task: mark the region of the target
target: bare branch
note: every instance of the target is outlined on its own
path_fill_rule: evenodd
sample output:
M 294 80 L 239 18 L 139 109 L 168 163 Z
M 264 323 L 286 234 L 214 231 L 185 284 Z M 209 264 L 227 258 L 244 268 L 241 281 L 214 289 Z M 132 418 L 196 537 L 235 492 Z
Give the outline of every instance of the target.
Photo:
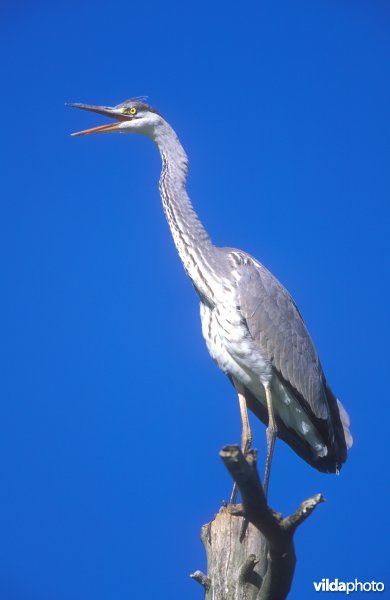
M 288 595 L 293 578 L 296 562 L 293 536 L 298 526 L 309 517 L 318 504 L 325 500 L 319 493 L 303 502 L 297 511 L 291 516 L 283 518 L 281 514 L 274 511 L 268 506 L 266 498 L 256 467 L 256 453 L 252 450 L 245 459 L 239 446 L 226 446 L 221 450 L 220 455 L 224 463 L 238 487 L 242 498 L 242 505 L 229 506 L 230 515 L 242 515 L 252 523 L 264 536 L 268 542 L 268 563 L 267 570 L 258 595 L 258 600 L 284 600 Z M 249 569 L 250 564 L 254 565 L 253 558 L 249 557 L 241 568 Z
M 287 517 L 269 507 L 257 469 L 257 453 L 252 449 L 245 458 L 239 446 L 229 445 L 221 450 L 220 455 L 241 494 L 242 504 L 224 504 L 212 521 L 202 527 L 201 538 L 207 554 L 208 574 L 197 571 L 190 576 L 200 583 L 205 591 L 205 600 L 286 600 L 292 583 L 296 564 L 296 558 L 293 538 L 296 530 L 310 515 L 319 503 L 323 502 L 324 498 L 318 494 L 303 502 L 295 513 Z
M 198 570 L 189 576 L 193 579 L 202 585 L 205 589 L 207 591 L 210 589 L 211 585 L 211 581 L 209 577 L 199 570 Z
M 250 463 L 245 459 L 239 446 L 231 445 L 225 447 L 220 451 L 220 455 L 225 465 L 239 488 L 245 512 L 246 518 L 250 521 L 268 538 L 280 533 L 279 525 L 276 526 L 275 520 L 272 512 L 268 505 L 255 465 L 255 461 L 253 452 L 249 454 L 250 458 Z
M 286 530 L 294 532 L 297 527 L 307 519 L 318 505 L 319 504 L 325 502 L 325 498 L 320 494 L 316 494 L 310 498 L 302 502 L 302 503 L 296 512 L 292 515 L 283 519 L 281 522 L 281 526 Z

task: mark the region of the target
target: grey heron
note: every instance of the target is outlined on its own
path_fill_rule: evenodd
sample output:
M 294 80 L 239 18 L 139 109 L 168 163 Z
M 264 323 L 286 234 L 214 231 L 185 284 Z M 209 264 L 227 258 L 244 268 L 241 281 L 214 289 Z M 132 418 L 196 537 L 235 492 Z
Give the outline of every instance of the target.
M 180 259 L 200 299 L 200 310 L 203 335 L 210 354 L 220 368 L 229 378 L 237 391 L 242 422 L 242 449 L 246 454 L 252 442 L 247 411 L 248 407 L 266 425 L 267 449 L 264 488 L 267 493 L 272 457 L 276 435 L 286 442 L 299 456 L 321 472 L 338 472 L 347 457 L 347 451 L 352 445 L 348 415 L 328 385 L 317 352 L 294 300 L 280 282 L 256 259 L 244 251 L 230 248 L 221 248 L 214 245 L 196 213 L 186 191 L 188 164 L 187 156 L 174 130 L 160 113 L 136 97 L 113 107 L 74 104 L 70 106 L 98 113 L 115 119 L 109 123 L 73 134 L 77 136 L 90 134 L 115 132 L 144 134 L 154 141 L 161 153 L 162 167 L 159 185 L 163 207 Z

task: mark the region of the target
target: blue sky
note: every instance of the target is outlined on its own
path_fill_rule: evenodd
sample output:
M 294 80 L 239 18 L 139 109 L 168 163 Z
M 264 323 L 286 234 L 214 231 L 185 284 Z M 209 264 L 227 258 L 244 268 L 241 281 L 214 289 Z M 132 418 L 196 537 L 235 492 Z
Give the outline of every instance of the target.
M 314 598 L 313 579 L 330 578 L 386 581 L 388 470 L 388 204 L 390 11 L 385 1 L 285 0 L 240 3 L 116 2 L 15 2 L 2 3 L 0 33 L 3 91 L 1 96 L 3 177 L 0 210 L 2 348 L 0 442 L 1 498 L 0 597 L 5 600 L 100 600 L 202 598 L 201 590 L 187 575 L 206 564 L 198 532 L 229 495 L 231 483 L 217 454 L 223 444 L 239 441 L 240 425 L 235 391 L 209 358 L 201 336 L 197 299 L 177 257 L 160 204 L 157 185 L 161 161 L 152 143 L 137 136 L 101 136 L 73 139 L 68 133 L 104 122 L 100 117 L 64 108 L 64 101 L 115 104 L 131 96 L 146 95 L 176 129 L 190 157 L 189 192 L 215 244 L 241 247 L 256 256 L 287 286 L 299 305 L 319 351 L 328 380 L 351 414 L 355 445 L 339 478 L 316 473 L 281 442 L 277 444 L 270 489 L 271 505 L 287 514 L 308 496 L 320 490 L 328 499 L 297 534 L 298 565 L 291 599 Z M 262 465 L 265 443 L 264 426 L 252 421 Z

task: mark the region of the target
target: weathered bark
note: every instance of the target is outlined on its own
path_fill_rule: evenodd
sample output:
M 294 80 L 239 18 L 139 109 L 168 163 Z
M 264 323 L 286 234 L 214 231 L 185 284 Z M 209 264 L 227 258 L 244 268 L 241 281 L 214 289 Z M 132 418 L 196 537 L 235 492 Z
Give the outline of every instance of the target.
M 267 541 L 255 526 L 249 523 L 243 541 L 239 541 L 244 519 L 232 514 L 229 506 L 223 506 L 212 522 L 202 526 L 201 537 L 207 555 L 208 573 L 207 577 L 198 571 L 191 576 L 205 587 L 205 596 L 206 600 L 217 599 L 235 600 L 242 599 L 249 600 L 256 599 L 265 574 L 267 563 Z
M 191 576 L 203 586 L 205 591 L 205 600 L 284 600 L 288 595 L 293 578 L 296 561 L 293 539 L 296 529 L 311 513 L 318 503 L 325 501 L 320 493 L 305 501 L 292 516 L 285 518 L 279 513 L 274 512 L 268 505 L 256 467 L 256 451 L 251 450 L 245 459 L 238 446 L 226 446 L 220 453 L 222 460 L 237 484 L 243 503 L 223 506 L 213 520 L 202 527 L 201 538 L 206 550 L 208 570 L 207 575 L 197 571 Z

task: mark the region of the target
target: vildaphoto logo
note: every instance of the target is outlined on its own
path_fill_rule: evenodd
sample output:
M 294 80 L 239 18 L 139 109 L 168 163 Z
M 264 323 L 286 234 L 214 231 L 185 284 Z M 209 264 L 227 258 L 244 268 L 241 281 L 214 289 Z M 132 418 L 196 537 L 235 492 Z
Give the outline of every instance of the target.
M 314 588 L 316 592 L 345 592 L 347 595 L 354 592 L 384 592 L 385 586 L 383 582 L 370 581 L 362 582 L 356 579 L 353 581 L 342 581 L 337 578 L 333 580 L 323 578 L 320 582 L 313 582 Z

